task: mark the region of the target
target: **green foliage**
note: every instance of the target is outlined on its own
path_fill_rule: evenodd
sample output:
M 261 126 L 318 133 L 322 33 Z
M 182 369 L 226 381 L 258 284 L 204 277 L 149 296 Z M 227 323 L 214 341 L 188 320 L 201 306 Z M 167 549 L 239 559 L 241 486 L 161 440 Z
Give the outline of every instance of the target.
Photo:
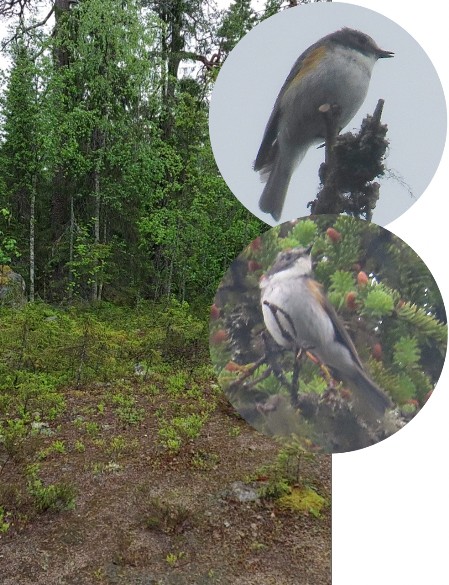
M 328 292 L 329 299 L 336 308 L 340 310 L 345 303 L 347 294 L 354 289 L 354 275 L 348 271 L 336 270 L 330 277 L 330 281 L 331 283 Z
M 301 513 L 309 513 L 318 519 L 321 515 L 322 511 L 325 506 L 329 505 L 326 499 L 319 494 L 312 488 L 309 487 L 299 488 L 294 487 L 290 493 L 284 495 L 278 499 L 278 505 L 282 508 Z
M 199 469 L 205 471 L 209 471 L 217 468 L 220 461 L 219 455 L 215 453 L 206 452 L 199 450 L 194 453 L 192 457 L 191 464 L 194 468 Z M 233 436 L 238 436 L 236 435 L 230 435 Z
M 181 371 L 173 374 L 169 376 L 167 380 L 167 384 L 166 388 L 168 393 L 175 396 L 180 394 L 186 387 L 188 379 L 187 373 Z
M 9 530 L 10 526 L 10 522 L 8 522 L 8 515 L 7 513 L 1 505 L 0 507 L 0 534 L 5 533 Z
M 28 477 L 28 489 L 31 496 L 33 497 L 36 510 L 40 513 L 47 511 L 61 511 L 74 509 L 75 503 L 76 491 L 72 485 L 63 483 L 56 483 L 45 486 L 39 475 L 39 464 L 29 465 L 27 473 Z
M 16 239 L 8 235 L 6 231 L 8 227 L 9 221 L 12 213 L 6 208 L 0 208 L 0 266 L 8 265 L 16 258 L 20 257 L 21 254 L 18 248 L 18 243 Z
M 110 260 L 112 251 L 112 244 L 95 243 L 90 236 L 87 227 L 80 227 L 76 235 L 74 244 L 73 257 L 72 261 L 67 262 L 66 266 L 70 271 L 71 277 L 68 286 L 71 293 L 81 297 L 86 294 L 86 290 L 95 280 L 95 278 L 100 278 L 104 285 L 109 279 L 107 266 Z
M 415 366 L 418 364 L 420 357 L 420 353 L 417 340 L 415 338 L 407 337 L 402 337 L 395 343 L 394 347 L 393 362 L 399 367 L 404 369 Z
M 86 446 L 85 448 L 85 444 L 82 441 L 77 439 L 75 442 L 74 447 L 77 452 L 81 453 L 85 452 Z
M 121 422 L 127 425 L 134 425 L 138 424 L 144 420 L 145 414 L 144 409 L 137 406 L 135 398 L 132 396 L 120 392 L 113 395 L 112 399 L 112 403 L 115 409 L 117 415 Z
M 352 221 L 350 217 L 338 216 L 329 226 L 329 221 L 324 217 L 319 217 L 315 220 L 318 227 L 318 235 L 315 241 L 312 252 L 314 256 L 322 259 L 315 268 L 316 278 L 328 288 L 331 275 L 337 270 L 348 271 L 359 260 L 362 250 L 362 237 L 370 227 L 368 223 Z M 331 227 L 343 236 L 338 243 L 334 243 L 326 234 L 326 228 Z
M 188 373 L 182 370 L 169 376 L 165 382 L 164 393 L 169 392 L 171 399 L 170 405 L 163 402 L 156 412 L 158 427 L 158 439 L 161 446 L 173 455 L 179 453 L 186 444 L 198 438 L 211 412 L 215 409 L 216 401 L 213 396 L 206 396 L 204 390 L 205 367 L 200 367 Z
M 204 424 L 208 417 L 203 414 L 192 413 L 181 416 L 177 416 L 167 419 L 163 416 L 159 416 L 159 424 L 158 435 L 161 445 L 171 453 L 175 453 L 179 452 L 184 442 L 190 440 L 196 439 L 199 435 Z
M 57 463 L 73 459 L 75 467 L 86 464 L 86 471 L 97 475 L 116 474 L 125 468 L 125 457 L 137 457 L 142 440 L 130 438 L 132 427 L 147 419 L 149 428 L 157 429 L 146 438 L 173 455 L 185 450 L 190 463 L 190 451 L 215 407 L 219 393 L 216 388 L 210 388 L 212 373 L 209 363 L 197 365 L 198 355 L 184 366 L 163 360 L 160 348 L 165 341 L 170 322 L 168 315 L 159 311 L 160 304 L 142 302 L 135 310 L 106 303 L 57 309 L 41 303 L 29 304 L 19 309 L 0 308 L 0 457 L 1 461 L 0 506 L 5 511 L 0 523 L 0 532 L 12 523 L 16 529 L 45 511 L 72 509 L 75 501 L 75 487 L 65 478 L 46 480 L 64 467 Z M 197 469 L 206 470 L 216 466 L 216 459 L 206 455 L 191 462 Z M 192 317 L 192 323 L 203 323 L 184 305 L 181 310 L 182 318 Z M 202 326 L 198 326 L 196 342 L 203 346 Z M 195 345 L 195 336 L 181 330 L 191 344 Z M 125 434 L 117 434 L 116 425 L 125 427 Z M 144 363 L 143 372 L 136 372 L 135 365 Z M 174 313 L 174 326 L 179 315 L 177 308 Z M 157 390 L 146 393 L 147 386 Z
M 225 14 L 221 25 L 218 30 L 218 35 L 221 40 L 221 47 L 225 54 L 229 53 L 243 36 L 252 29 L 257 22 L 257 15 L 251 5 L 251 0 L 237 0 L 232 2 Z
M 391 314 L 394 307 L 394 299 L 390 293 L 382 288 L 380 284 L 368 292 L 364 304 L 364 311 L 373 317 L 378 318 Z
M 301 480 L 301 464 L 305 459 L 309 459 L 313 457 L 309 452 L 308 454 L 296 439 L 293 438 L 285 441 L 279 451 L 275 461 L 272 465 L 261 469 L 260 473 L 268 476 L 267 482 L 259 491 L 261 497 L 279 500 L 279 499 L 291 493 L 293 485 L 298 484 Z
M 170 552 L 166 555 L 166 561 L 171 567 L 175 566 L 179 558 L 183 558 L 181 557 L 184 556 L 184 553 L 180 553 L 178 554 Z
M 131 314 L 129 309 L 103 304 L 89 310 L 83 309 L 56 310 L 40 302 L 15 310 L 1 308 L 0 351 L 0 445 L 10 457 L 16 459 L 22 457 L 24 445 L 29 443 L 30 437 L 44 432 L 36 430 L 61 416 L 66 406 L 65 389 L 126 377 L 109 395 L 107 402 L 100 402 L 92 412 L 100 416 L 110 404 L 116 417 L 122 424 L 132 426 L 140 424 L 144 420 L 145 410 L 133 393 L 132 381 L 136 362 L 147 356 L 147 384 L 157 389 L 157 394 L 163 387 L 173 397 L 185 400 L 192 405 L 192 411 L 184 412 L 161 423 L 162 427 L 171 430 L 161 431 L 161 440 L 172 450 L 178 450 L 184 441 L 196 438 L 213 403 L 205 401 L 201 387 L 211 374 L 207 368 L 199 367 L 196 375 L 163 364 L 156 348 L 163 346 L 165 355 L 171 356 L 176 346 L 187 352 L 184 358 L 194 364 L 205 355 L 204 324 L 190 313 L 187 305 L 173 304 L 160 314 L 156 306 L 142 305 L 142 310 Z M 98 437 L 102 428 L 96 420 L 75 420 L 75 425 L 93 438 Z M 43 459 L 53 453 L 63 453 L 64 445 L 56 439 L 52 447 L 45 449 L 41 455 Z M 200 410 L 200 415 L 193 412 L 193 404 Z M 82 451 L 84 446 L 80 444 L 78 450 Z
M 53 443 L 46 448 L 40 451 L 38 455 L 38 458 L 42 460 L 47 458 L 50 455 L 54 453 L 63 454 L 67 453 L 66 452 L 65 445 L 64 441 L 60 440 L 55 440 Z
M 207 108 L 213 71 L 195 78 L 177 79 L 180 60 L 211 51 L 211 33 L 221 56 L 258 20 L 249 3 L 236 3 L 211 27 L 211 15 L 202 4 L 177 5 L 167 12 L 162 6 L 143 11 L 138 0 L 86 0 L 61 13 L 54 34 L 39 33 L 29 51 L 21 40 L 13 49 L 13 62 L 0 112 L 3 119 L 3 143 L 0 149 L 0 208 L 12 213 L 5 229 L 0 225 L 0 250 L 5 262 L 20 257 L 19 273 L 28 274 L 30 205 L 31 195 L 36 199 L 35 243 L 36 293 L 46 301 L 111 299 L 129 303 L 142 298 L 187 300 L 190 304 L 209 301 L 224 270 L 242 247 L 266 228 L 235 199 L 217 169 L 209 141 Z
M 22 453 L 22 448 L 30 433 L 30 427 L 28 419 L 23 417 L 21 418 L 12 418 L 1 420 L 0 433 L 0 444 L 4 449 L 8 457 L 14 459 L 19 457 Z
M 204 423 L 204 417 L 198 414 L 193 413 L 184 417 L 174 417 L 171 422 L 175 430 L 182 436 L 184 436 L 188 439 L 194 439 L 198 437 L 201 431 L 202 427 Z
M 92 464 L 92 471 L 94 475 L 101 475 L 109 473 L 119 473 L 122 469 L 122 465 L 119 464 L 113 461 L 109 461 L 108 463 L 100 462 Z
M 264 12 L 262 16 L 261 20 L 264 20 L 278 13 L 281 9 L 284 0 L 267 0 L 265 4 Z
M 112 438 L 109 444 L 108 449 L 109 452 L 118 456 L 128 451 L 130 447 L 132 447 L 131 443 L 129 443 L 125 437 L 119 435 Z
M 158 317 L 161 326 L 165 328 L 165 338 L 161 345 L 161 349 L 163 357 L 172 361 L 176 361 L 203 362 L 207 353 L 207 348 L 202 340 L 206 338 L 206 323 L 193 315 L 187 302 L 180 303 L 177 299 L 172 298 L 167 306 L 163 308 Z
M 291 231 L 291 237 L 294 239 L 295 243 L 294 245 L 298 245 L 305 247 L 311 244 L 314 240 L 317 234 L 317 226 L 315 222 L 307 219 L 302 221 L 297 222 L 293 227 Z
M 396 377 L 395 383 L 394 387 L 390 388 L 391 395 L 397 404 L 401 405 L 412 399 L 416 397 L 416 388 L 411 377 L 406 373 L 401 371 Z
M 426 308 L 417 306 L 411 303 L 403 302 L 397 309 L 397 315 L 399 319 L 406 322 L 418 331 L 421 336 L 426 337 L 434 337 L 444 346 L 447 342 L 447 327 L 442 323 Z

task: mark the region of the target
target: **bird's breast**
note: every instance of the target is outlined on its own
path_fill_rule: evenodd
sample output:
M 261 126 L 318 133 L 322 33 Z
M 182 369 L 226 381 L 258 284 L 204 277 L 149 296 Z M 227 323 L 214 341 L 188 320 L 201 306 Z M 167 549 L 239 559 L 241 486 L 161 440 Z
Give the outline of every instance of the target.
M 340 127 L 346 126 L 354 116 L 362 104 L 366 96 L 368 89 L 375 58 L 364 55 L 356 51 L 337 47 L 329 51 L 306 68 L 302 76 L 298 75 L 286 90 L 281 101 L 281 108 L 284 114 L 281 118 L 280 134 L 287 136 L 297 136 L 297 132 L 310 139 L 325 137 L 325 124 L 323 116 L 319 111 L 319 107 L 324 104 L 339 105 L 341 109 Z
M 292 349 L 303 347 L 314 348 L 318 349 L 331 342 L 334 337 L 334 329 L 331 321 L 321 305 L 319 299 L 320 290 L 311 289 L 308 284 L 315 282 L 305 277 L 292 278 L 286 277 L 280 273 L 271 278 L 262 291 L 261 301 L 263 314 L 266 327 L 278 345 Z

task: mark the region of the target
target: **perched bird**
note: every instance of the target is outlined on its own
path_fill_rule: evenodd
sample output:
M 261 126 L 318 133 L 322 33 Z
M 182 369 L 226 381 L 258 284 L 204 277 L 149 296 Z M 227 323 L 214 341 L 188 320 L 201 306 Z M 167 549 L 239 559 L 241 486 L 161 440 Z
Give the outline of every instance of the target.
M 297 352 L 301 349 L 309 351 L 325 365 L 329 367 L 333 375 L 348 385 L 352 391 L 355 412 L 362 417 L 364 421 L 375 424 L 382 418 L 386 410 L 392 406 L 390 399 L 367 375 L 351 339 L 343 324 L 325 295 L 321 286 L 312 276 L 312 260 L 309 248 L 294 248 L 279 253 L 273 265 L 260 281 L 262 311 L 267 330 L 279 346 Z
M 378 59 L 392 57 L 394 53 L 380 49 L 371 37 L 359 31 L 348 28 L 344 28 L 322 38 L 310 47 L 298 58 L 280 91 L 267 124 L 261 145 L 254 164 L 254 170 L 259 172 L 266 184 L 259 202 L 259 207 L 263 212 L 270 213 L 275 220 L 280 219 L 291 177 L 295 168 L 302 160 L 310 146 L 323 140 L 326 134 L 325 119 L 319 108 L 326 104 L 340 107 L 339 125 L 340 129 L 347 125 L 357 112 L 366 97 L 373 67 Z

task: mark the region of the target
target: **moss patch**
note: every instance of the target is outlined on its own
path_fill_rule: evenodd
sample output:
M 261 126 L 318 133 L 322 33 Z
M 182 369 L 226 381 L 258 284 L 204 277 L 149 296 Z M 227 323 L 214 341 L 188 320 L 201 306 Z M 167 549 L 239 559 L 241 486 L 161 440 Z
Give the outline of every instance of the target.
M 311 514 L 316 517 L 320 517 L 323 508 L 328 505 L 327 500 L 310 487 L 294 487 L 289 494 L 283 496 L 278 500 L 278 504 L 281 508 L 302 513 Z

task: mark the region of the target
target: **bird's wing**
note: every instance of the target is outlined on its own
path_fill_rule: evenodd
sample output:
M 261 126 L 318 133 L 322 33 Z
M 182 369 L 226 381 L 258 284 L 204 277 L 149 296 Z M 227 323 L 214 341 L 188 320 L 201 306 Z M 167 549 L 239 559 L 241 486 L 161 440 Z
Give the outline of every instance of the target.
M 326 54 L 328 49 L 323 45 L 316 43 L 307 49 L 296 61 L 282 87 L 277 98 L 265 129 L 263 139 L 254 163 L 254 171 L 260 171 L 265 175 L 270 173 L 275 160 L 278 149 L 277 139 L 279 131 L 279 120 L 281 112 L 281 104 L 286 93 L 292 91 L 297 85 L 314 67 Z
M 340 318 L 324 293 L 321 285 L 311 278 L 308 282 L 308 286 L 311 291 L 320 301 L 323 307 L 331 319 L 333 326 L 336 340 L 345 345 L 349 350 L 355 362 L 358 364 L 362 371 L 364 371 L 364 367 L 358 355 L 357 351 L 353 342 L 343 324 Z
M 276 102 L 264 132 L 263 139 L 254 163 L 254 171 L 261 171 L 264 176 L 271 172 L 276 156 L 278 149 L 277 139 L 278 133 L 278 123 L 280 114 L 280 110 L 278 102 L 279 98 Z

